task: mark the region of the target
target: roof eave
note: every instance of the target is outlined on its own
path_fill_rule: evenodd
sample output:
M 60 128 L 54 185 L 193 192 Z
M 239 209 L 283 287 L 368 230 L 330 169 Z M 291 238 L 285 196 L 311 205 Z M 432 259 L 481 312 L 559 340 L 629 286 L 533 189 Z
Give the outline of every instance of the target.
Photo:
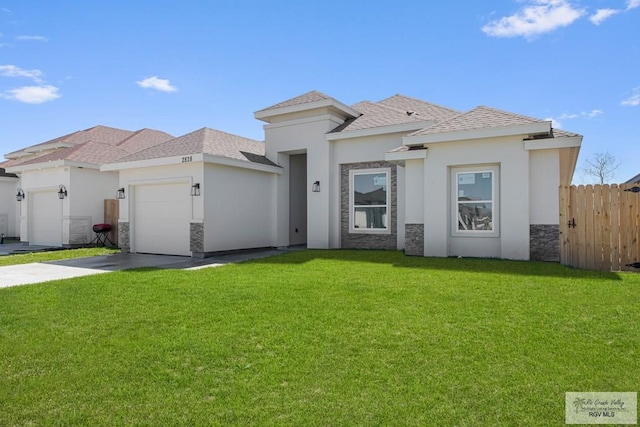
M 397 164 L 404 165 L 406 160 L 422 160 L 427 158 L 427 153 L 428 151 L 425 147 L 424 149 L 403 151 L 395 152 L 385 152 L 385 161 Z
M 50 168 L 65 167 L 63 166 L 72 167 L 76 167 L 90 169 L 101 169 L 99 164 L 84 162 L 75 161 L 62 159 L 63 160 L 56 160 L 43 162 L 24 165 L 17 165 L 5 168 L 9 172 L 16 173 L 20 172 L 44 169 Z
M 197 154 L 181 155 L 149 159 L 128 161 L 118 161 L 113 163 L 105 164 L 100 167 L 100 171 L 114 171 L 161 166 L 195 163 L 204 161 L 202 152 Z M 189 158 L 189 161 L 185 163 L 185 158 Z
M 151 159 L 123 162 L 113 163 L 104 165 L 99 169 L 102 171 L 114 171 L 163 166 L 180 164 L 185 165 L 201 162 L 207 163 L 218 164 L 255 170 L 279 174 L 283 172 L 281 167 L 257 163 L 235 159 L 229 157 L 219 156 L 208 154 L 200 153 L 189 155 L 190 162 L 184 163 L 185 155 L 166 157 Z
M 582 136 L 575 136 L 571 137 L 552 138 L 533 140 L 524 142 L 524 146 L 525 150 L 533 150 L 554 149 L 563 148 L 580 147 L 582 142 L 583 138 Z
M 283 173 L 283 169 L 279 166 L 271 165 L 264 164 L 241 160 L 236 159 L 228 157 L 205 154 L 203 159 L 205 163 L 209 163 L 242 168 L 265 172 L 274 173 L 279 175 Z
M 331 98 L 306 103 L 289 106 L 258 111 L 254 113 L 254 118 L 270 123 L 269 119 L 276 116 L 280 116 L 310 110 L 322 108 L 329 108 L 335 110 L 345 116 L 354 118 L 360 116 L 360 113 L 348 106 Z

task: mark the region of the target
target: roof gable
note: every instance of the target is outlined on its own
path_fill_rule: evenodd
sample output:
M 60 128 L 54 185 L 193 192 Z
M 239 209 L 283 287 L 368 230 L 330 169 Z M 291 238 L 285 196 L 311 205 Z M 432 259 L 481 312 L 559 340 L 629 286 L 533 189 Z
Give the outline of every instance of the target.
M 259 112 L 267 111 L 282 108 L 294 106 L 309 103 L 315 102 L 323 100 L 329 100 L 333 99 L 333 98 L 319 91 L 314 90 L 290 99 L 271 106 L 258 111 Z

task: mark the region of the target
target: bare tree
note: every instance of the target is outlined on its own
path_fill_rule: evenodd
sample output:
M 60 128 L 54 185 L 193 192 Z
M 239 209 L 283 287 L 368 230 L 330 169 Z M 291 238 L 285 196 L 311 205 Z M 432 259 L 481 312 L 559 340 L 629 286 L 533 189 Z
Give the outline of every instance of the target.
M 590 158 L 585 159 L 583 165 L 583 174 L 596 178 L 601 185 L 607 182 L 615 176 L 615 172 L 620 165 L 620 161 L 613 155 L 608 152 L 603 153 L 596 153 Z

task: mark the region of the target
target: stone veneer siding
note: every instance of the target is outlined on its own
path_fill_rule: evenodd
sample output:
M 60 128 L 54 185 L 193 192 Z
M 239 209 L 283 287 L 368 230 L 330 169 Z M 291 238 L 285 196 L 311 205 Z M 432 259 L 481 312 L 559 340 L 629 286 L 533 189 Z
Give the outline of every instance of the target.
M 559 231 L 559 225 L 532 224 L 530 227 L 530 260 L 543 261 L 560 262 L 559 243 L 560 234 Z
M 122 253 L 129 253 L 131 248 L 130 247 L 130 222 L 118 222 L 118 242 Z
M 412 256 L 424 256 L 424 224 L 405 224 L 405 254 Z
M 397 249 L 397 167 L 389 162 L 381 161 L 368 162 L 345 164 L 341 164 L 341 247 L 354 249 L 388 249 L 393 250 Z M 390 203 L 391 203 L 389 215 L 390 221 L 390 234 L 374 233 L 349 233 L 349 194 L 350 190 L 349 173 L 350 170 L 366 169 L 375 169 L 377 168 L 390 168 Z
M 190 223 L 190 250 L 194 253 L 204 253 L 204 223 Z

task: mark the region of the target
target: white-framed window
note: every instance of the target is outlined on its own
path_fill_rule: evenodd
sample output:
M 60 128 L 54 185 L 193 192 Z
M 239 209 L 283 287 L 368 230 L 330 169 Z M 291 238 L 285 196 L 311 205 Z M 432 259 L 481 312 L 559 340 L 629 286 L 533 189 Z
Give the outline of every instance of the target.
M 391 168 L 381 168 L 377 169 L 363 169 L 349 170 L 349 210 L 350 233 L 390 233 L 390 225 L 391 211 L 390 196 L 391 190 L 390 186 Z
M 457 167 L 451 169 L 452 191 L 452 234 L 459 236 L 474 236 L 497 237 L 499 233 L 499 166 L 482 166 L 480 167 Z

